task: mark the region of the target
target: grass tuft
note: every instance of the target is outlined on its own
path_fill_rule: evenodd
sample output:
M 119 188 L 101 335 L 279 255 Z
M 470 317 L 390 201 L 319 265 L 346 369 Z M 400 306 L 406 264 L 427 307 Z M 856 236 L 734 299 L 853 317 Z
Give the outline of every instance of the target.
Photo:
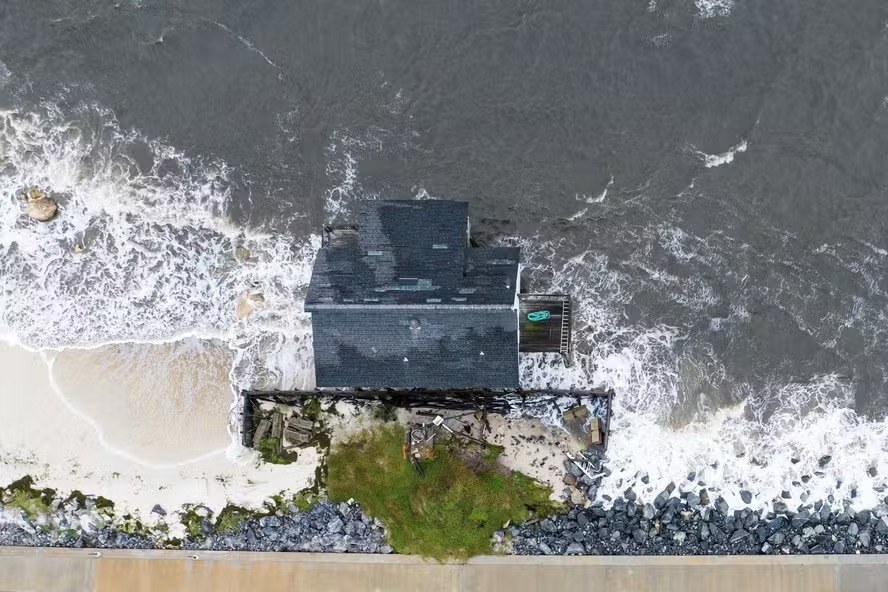
M 425 475 L 421 476 L 403 456 L 402 447 L 406 436 L 403 425 L 386 425 L 357 435 L 352 440 L 334 447 L 328 459 L 327 487 L 330 500 L 341 501 L 353 498 L 370 514 L 382 520 L 388 531 L 390 543 L 400 553 L 414 554 L 443 560 L 448 558 L 465 559 L 471 556 L 491 552 L 491 535 L 508 521 L 521 522 L 529 518 L 531 512 L 548 515 L 558 507 L 549 501 L 551 489 L 523 475 L 504 470 L 495 463 L 502 449 L 471 445 L 459 440 L 438 443 L 435 458 L 423 463 Z
M 182 515 L 181 522 L 185 527 L 187 532 L 192 539 L 196 539 L 202 536 L 202 532 L 201 527 L 203 519 L 194 509 L 189 507 Z
M 243 522 L 249 518 L 252 513 L 245 508 L 231 504 L 229 504 L 219 513 L 215 527 L 216 532 L 220 533 L 238 530 Z
M 298 454 L 294 452 L 285 452 L 279 453 L 278 448 L 281 441 L 277 438 L 268 437 L 261 440 L 258 445 L 257 449 L 263 462 L 274 464 L 289 464 L 295 462 L 298 458 Z
M 312 421 L 319 421 L 322 410 L 321 400 L 317 397 L 313 397 L 304 402 L 302 413 L 303 417 Z
M 35 489 L 32 477 L 26 476 L 10 484 L 5 488 L 0 488 L 0 501 L 11 507 L 15 507 L 23 511 L 29 518 L 33 519 L 50 511 L 50 505 L 53 501 L 56 492 L 52 489 Z

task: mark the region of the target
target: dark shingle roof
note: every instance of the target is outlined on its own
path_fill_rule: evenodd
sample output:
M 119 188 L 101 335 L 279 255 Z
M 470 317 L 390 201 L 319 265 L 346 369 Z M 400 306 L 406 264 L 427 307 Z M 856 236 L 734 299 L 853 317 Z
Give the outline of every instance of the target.
M 313 344 L 315 355 L 316 384 L 320 387 L 445 388 L 516 388 L 519 384 L 517 341 L 517 317 L 513 311 L 508 310 L 369 308 L 357 311 L 338 309 L 313 315 Z
M 467 248 L 468 232 L 468 205 L 464 202 L 425 200 L 421 201 L 364 201 L 358 216 L 358 235 L 356 240 L 337 240 L 318 251 L 305 305 L 307 311 L 334 306 L 368 306 L 389 305 L 514 306 L 519 258 L 518 248 Z

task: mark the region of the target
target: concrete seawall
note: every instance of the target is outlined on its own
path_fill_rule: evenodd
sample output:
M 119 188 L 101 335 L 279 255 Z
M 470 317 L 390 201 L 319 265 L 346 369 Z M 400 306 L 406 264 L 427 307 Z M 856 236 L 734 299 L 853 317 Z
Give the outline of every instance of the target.
M 326 554 L 103 550 L 0 547 L 0 590 L 46 592 L 122 591 L 133 592 L 195 590 L 327 591 L 442 592 L 479 592 L 493 590 L 520 592 L 535 590 L 565 592 L 571 590 L 619 592 L 775 591 L 788 592 L 869 592 L 888 591 L 888 557 L 875 555 L 758 557 L 477 557 L 464 564 L 440 564 L 406 556 Z

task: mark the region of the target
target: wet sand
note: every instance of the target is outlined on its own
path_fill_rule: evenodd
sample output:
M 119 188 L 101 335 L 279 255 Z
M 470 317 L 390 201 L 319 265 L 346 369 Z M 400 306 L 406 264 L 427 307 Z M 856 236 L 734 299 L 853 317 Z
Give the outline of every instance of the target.
M 227 432 L 229 410 L 233 397 L 224 369 L 230 358 L 222 345 L 208 342 L 191 344 L 107 346 L 96 350 L 41 354 L 0 343 L 0 486 L 30 474 L 40 487 L 50 487 L 62 492 L 76 490 L 113 499 L 118 508 L 149 519 L 151 508 L 158 503 L 170 512 L 187 503 L 200 503 L 217 510 L 229 502 L 246 505 L 259 505 L 270 496 L 284 490 L 297 491 L 310 485 L 318 459 L 315 450 L 302 450 L 298 464 L 257 466 L 255 454 L 233 443 Z M 136 373 L 142 363 L 150 364 Z
M 57 386 L 72 406 L 94 420 L 101 428 L 105 441 L 109 446 L 150 464 L 173 464 L 183 462 L 226 449 L 231 440 L 227 430 L 228 417 L 233 395 L 228 377 L 232 354 L 222 343 L 189 341 L 149 346 L 129 344 L 107 346 L 91 350 L 65 350 L 53 357 L 51 374 Z

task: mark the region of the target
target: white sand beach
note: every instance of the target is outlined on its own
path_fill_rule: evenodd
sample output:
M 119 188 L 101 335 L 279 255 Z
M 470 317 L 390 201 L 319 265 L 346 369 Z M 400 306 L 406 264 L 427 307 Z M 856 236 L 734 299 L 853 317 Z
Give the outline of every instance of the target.
M 106 346 L 91 350 L 37 353 L 0 343 L 0 485 L 30 474 L 39 486 L 57 489 L 60 493 L 76 490 L 113 499 L 119 511 L 130 512 L 150 521 L 151 508 L 157 503 L 170 512 L 188 503 L 203 504 L 216 511 L 229 502 L 244 505 L 259 505 L 270 496 L 286 490 L 295 492 L 311 484 L 318 459 L 315 450 L 301 450 L 299 462 L 285 466 L 257 464 L 255 454 L 234 443 L 228 428 L 233 395 L 228 377 L 232 354 L 220 342 L 188 340 L 172 344 L 131 344 Z

